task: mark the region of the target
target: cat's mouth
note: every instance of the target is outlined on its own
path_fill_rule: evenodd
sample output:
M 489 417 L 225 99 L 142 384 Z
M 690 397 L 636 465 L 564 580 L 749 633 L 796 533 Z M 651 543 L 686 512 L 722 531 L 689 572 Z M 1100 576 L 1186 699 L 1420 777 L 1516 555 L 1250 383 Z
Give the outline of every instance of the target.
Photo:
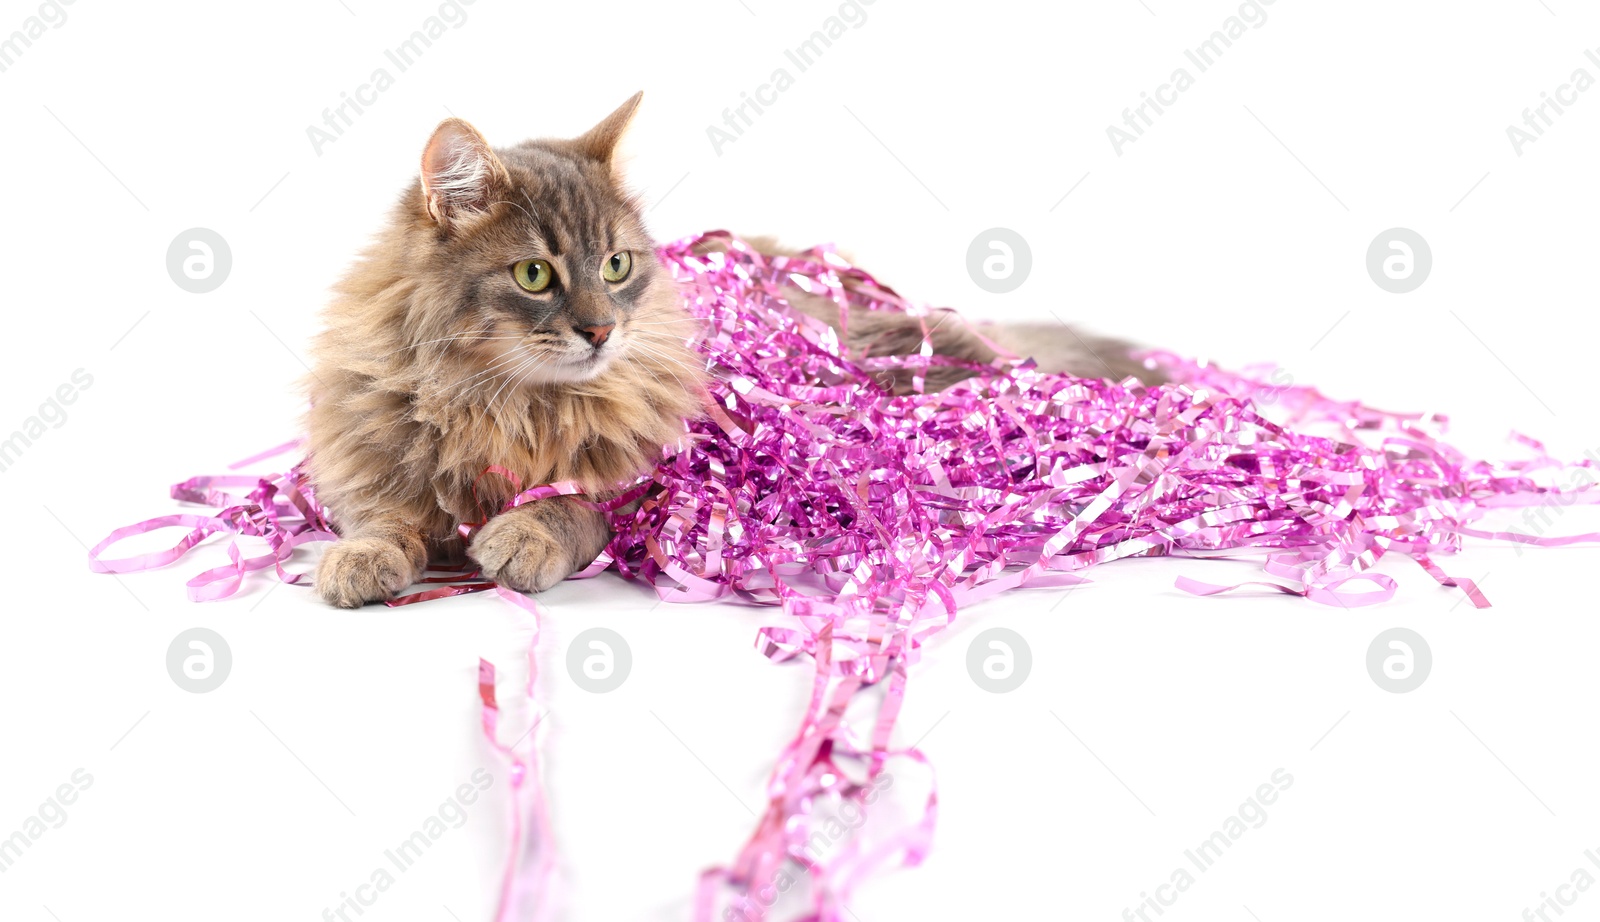
M 592 380 L 604 372 L 620 354 L 620 349 L 607 346 L 607 348 L 537 353 L 526 353 L 513 379 L 524 385 L 558 385 L 581 383 Z M 508 359 L 500 359 L 504 364 Z M 513 363 L 520 361 L 512 358 Z
M 571 380 L 582 381 L 592 379 L 609 367 L 617 351 L 611 347 L 602 349 L 592 349 L 580 354 L 569 356 L 563 361 L 561 367 Z

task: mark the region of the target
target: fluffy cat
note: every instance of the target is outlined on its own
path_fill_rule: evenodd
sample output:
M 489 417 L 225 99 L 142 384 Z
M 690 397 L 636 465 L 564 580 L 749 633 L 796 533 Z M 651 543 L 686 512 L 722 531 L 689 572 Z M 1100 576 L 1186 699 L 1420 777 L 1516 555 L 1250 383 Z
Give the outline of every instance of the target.
M 684 420 L 701 412 L 701 361 L 684 346 L 693 329 L 644 227 L 637 201 L 624 191 L 612 163 L 615 146 L 639 102 L 637 95 L 589 131 L 574 140 L 542 140 L 494 150 L 469 124 L 452 118 L 439 126 L 423 150 L 420 181 L 405 191 L 378 239 L 340 284 L 315 349 L 308 431 L 310 475 L 321 500 L 334 512 L 341 536 L 320 561 L 315 582 L 324 600 L 344 608 L 389 598 L 418 580 L 429 558 L 460 558 L 459 523 L 481 521 L 516 492 L 511 480 L 484 471 L 498 465 L 529 485 L 575 479 L 594 497 L 648 467 L 685 432 Z M 546 589 L 593 559 L 610 537 L 602 514 L 575 498 L 558 496 L 491 517 L 465 550 L 490 579 L 523 591 Z
M 509 471 L 525 487 L 561 480 L 576 480 L 594 500 L 652 466 L 703 408 L 704 364 L 686 344 L 695 328 L 613 163 L 615 149 L 643 94 L 637 94 L 589 131 L 573 140 L 536 140 L 497 150 L 459 118 L 442 122 L 423 149 L 420 180 L 402 194 L 384 231 L 339 284 L 315 345 L 308 420 L 309 470 L 319 498 L 332 512 L 341 536 L 317 566 L 315 585 L 325 601 L 344 608 L 391 598 L 417 581 L 430 560 L 472 559 L 489 579 L 523 592 L 544 590 L 592 561 L 611 537 L 603 514 L 579 497 L 552 497 L 493 515 L 516 491 L 516 483 L 489 468 Z M 1129 360 L 1126 344 L 1101 339 L 1098 346 L 1052 327 L 1057 354 L 1042 366 L 1088 376 L 1149 375 Z M 919 350 L 924 332 L 916 317 L 857 310 L 850 316 L 848 348 L 876 356 Z M 930 339 L 939 353 L 988 362 L 996 353 L 961 322 L 937 324 Z M 1039 352 L 1038 331 L 994 326 L 984 333 L 1003 347 Z M 795 290 L 794 306 L 837 326 L 837 306 Z M 929 375 L 929 388 L 947 386 L 970 372 L 942 367 Z M 464 548 L 457 527 L 485 521 Z M 891 378 L 884 382 L 902 392 L 910 381 Z

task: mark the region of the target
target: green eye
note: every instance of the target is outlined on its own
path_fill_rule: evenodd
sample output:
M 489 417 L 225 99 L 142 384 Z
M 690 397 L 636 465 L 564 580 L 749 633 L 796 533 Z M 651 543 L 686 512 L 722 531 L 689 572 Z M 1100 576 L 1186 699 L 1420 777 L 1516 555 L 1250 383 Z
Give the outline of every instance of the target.
M 610 256 L 602 266 L 602 277 L 609 282 L 620 282 L 627 278 L 631 271 L 631 254 L 627 251 L 621 251 Z
M 513 275 L 520 287 L 529 292 L 539 292 L 545 290 L 551 283 L 554 277 L 553 269 L 550 263 L 542 259 L 531 259 L 518 262 L 512 267 Z

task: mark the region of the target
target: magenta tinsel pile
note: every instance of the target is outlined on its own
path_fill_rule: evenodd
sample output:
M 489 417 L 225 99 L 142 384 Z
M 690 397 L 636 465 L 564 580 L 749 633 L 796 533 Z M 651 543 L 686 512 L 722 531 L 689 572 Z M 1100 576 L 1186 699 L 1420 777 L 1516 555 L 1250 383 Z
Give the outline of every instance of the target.
M 1537 503 L 1563 468 L 1529 439 L 1530 459 L 1495 464 L 1468 459 L 1440 440 L 1443 417 L 1387 413 L 1326 398 L 1312 388 L 1275 385 L 1161 353 L 1147 359 L 1175 381 L 1158 387 L 1040 373 L 1028 363 L 1002 362 L 943 392 L 890 396 L 871 373 L 952 361 L 941 357 L 847 357 L 831 329 L 788 308 L 782 294 L 788 285 L 875 310 L 911 311 L 897 295 L 824 249 L 800 258 L 763 257 L 721 232 L 667 246 L 662 255 L 689 292 L 691 310 L 710 324 L 701 348 L 716 375 L 711 418 L 695 425 L 692 443 L 666 458 L 653 475 L 662 495 L 636 517 L 619 519 L 612 552 L 623 572 L 675 587 L 678 598 L 710 598 L 729 592 L 814 606 L 820 594 L 796 582 L 798 573 L 826 580 L 828 597 L 913 617 L 933 602 L 944 608 L 1042 576 L 1130 556 L 1261 554 L 1278 587 L 1330 604 L 1365 604 L 1392 596 L 1393 581 L 1366 571 L 1388 551 L 1404 553 L 1481 606 L 1488 604 L 1470 583 L 1442 575 L 1430 555 L 1453 553 L 1490 506 Z M 707 237 L 718 239 L 728 251 L 693 255 Z M 1262 413 L 1273 404 L 1295 428 L 1274 424 Z M 1218 589 L 1186 580 L 1194 592 Z
M 1545 502 L 1562 467 L 1533 440 L 1518 437 L 1530 458 L 1495 464 L 1469 459 L 1440 440 L 1443 418 L 1389 413 L 1327 398 L 1312 388 L 1277 385 L 1161 353 L 1147 359 L 1175 382 L 1157 387 L 1040 373 L 1029 363 L 1003 360 L 945 391 L 891 396 L 872 374 L 951 362 L 933 355 L 876 359 L 844 354 L 837 334 L 784 303 L 789 286 L 869 309 L 918 312 L 891 291 L 824 248 L 797 258 L 766 257 L 718 232 L 667 246 L 662 255 L 688 292 L 691 310 L 708 324 L 701 348 L 716 375 L 709 418 L 695 425 L 690 445 L 667 456 L 652 476 L 658 490 L 636 516 L 619 517 L 610 554 L 624 574 L 648 579 L 664 597 L 698 601 L 734 592 L 750 600 L 781 603 L 795 627 L 763 627 L 757 644 L 774 660 L 808 654 L 817 672 L 810 708 L 771 776 L 769 809 L 734 863 L 704 875 L 696 918 L 762 918 L 789 867 L 811 875 L 812 920 L 840 920 L 853 885 L 876 865 L 895 856 L 915 865 L 929 845 L 937 804 L 931 790 L 919 821 L 869 831 L 863 846 L 829 862 L 810 862 L 804 844 L 818 826 L 818 803 L 863 799 L 891 759 L 922 756 L 889 748 L 907 672 L 925 638 L 953 621 L 960 604 L 1031 581 L 1073 581 L 1075 571 L 1125 556 L 1258 554 L 1271 580 L 1257 584 L 1331 605 L 1367 605 L 1390 598 L 1397 585 L 1369 568 L 1388 552 L 1402 553 L 1481 608 L 1489 603 L 1470 581 L 1446 576 L 1431 556 L 1455 552 L 1466 535 L 1551 544 L 1565 542 L 1473 528 L 1490 507 Z M 856 727 L 842 715 L 860 689 L 886 680 L 889 685 L 873 718 Z M 1201 595 L 1231 590 L 1182 577 L 1178 586 Z M 1266 405 L 1280 412 L 1294 429 L 1267 420 Z M 721 251 L 695 255 L 711 237 Z
M 666 245 L 660 253 L 704 327 L 697 346 L 713 374 L 708 415 L 627 495 L 645 494 L 636 514 L 613 513 L 616 537 L 588 576 L 608 565 L 655 586 L 664 599 L 698 602 L 730 594 L 783 607 L 783 621 L 760 628 L 757 646 L 774 661 L 806 657 L 815 667 L 812 701 L 768 781 L 768 809 L 732 864 L 703 874 L 696 919 L 763 919 L 797 876 L 810 877 L 808 920 L 838 921 L 855 883 L 888 859 L 916 864 L 929 846 L 937 809 L 932 787 L 912 820 L 892 821 L 869 806 L 892 776 L 887 766 L 923 762 L 919 752 L 890 744 L 908 673 L 926 637 L 953 622 L 959 606 L 1010 587 L 1081 582 L 1076 572 L 1113 559 L 1142 556 L 1260 556 L 1269 579 L 1257 584 L 1331 605 L 1355 606 L 1390 599 L 1397 585 L 1371 568 L 1385 553 L 1401 553 L 1482 608 L 1489 603 L 1470 581 L 1446 576 L 1432 557 L 1456 552 L 1464 535 L 1552 545 L 1600 537 L 1538 538 L 1474 526 L 1492 507 L 1595 500 L 1593 461 L 1562 466 L 1534 440 L 1518 437 L 1526 460 L 1491 463 L 1467 458 L 1441 440 L 1443 418 L 1387 413 L 1161 353 L 1148 358 L 1174 381 L 1158 387 L 1041 373 L 1026 361 L 1001 360 L 943 392 L 922 393 L 920 369 L 953 361 L 930 354 L 870 359 L 846 354 L 832 329 L 789 308 L 783 297 L 795 288 L 865 308 L 925 314 L 824 248 L 794 258 L 761 256 L 728 234 L 717 232 Z M 193 598 L 231 595 L 248 570 L 282 566 L 297 545 L 333 537 L 298 464 L 283 476 L 196 478 L 174 487 L 174 497 L 225 507 L 217 516 L 172 515 L 119 530 L 90 552 L 94 568 L 116 572 L 168 563 L 215 531 L 260 537 L 271 552 L 248 559 L 231 543 L 230 562 L 190 581 Z M 513 800 L 531 832 L 514 844 L 499 919 L 521 919 L 548 877 L 550 854 L 536 767 Z M 194 529 L 171 551 L 117 561 L 100 559 L 110 543 L 171 524 Z M 806 849 L 831 812 L 852 804 L 876 819 L 824 857 Z M 913 378 L 915 394 L 892 396 L 874 377 L 892 368 Z M 859 692 L 880 684 L 884 691 L 865 720 L 847 708 Z M 407 598 L 411 601 L 490 587 L 471 578 Z M 1201 595 L 1231 590 L 1184 577 L 1178 586 Z M 1556 477 L 1578 467 L 1586 483 L 1558 490 Z M 573 489 L 564 485 L 529 489 L 521 502 Z M 487 670 L 486 727 L 492 726 L 493 671 Z M 220 488 L 253 485 L 242 498 Z M 966 321 L 934 314 L 925 323 Z

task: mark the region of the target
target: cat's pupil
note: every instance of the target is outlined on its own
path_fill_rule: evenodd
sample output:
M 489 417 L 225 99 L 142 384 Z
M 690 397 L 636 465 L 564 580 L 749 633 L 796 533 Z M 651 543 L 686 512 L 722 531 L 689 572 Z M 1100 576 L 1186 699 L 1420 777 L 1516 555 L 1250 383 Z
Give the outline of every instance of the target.
M 621 262 L 619 255 L 613 255 L 610 259 L 610 265 L 613 271 L 619 271 Z

